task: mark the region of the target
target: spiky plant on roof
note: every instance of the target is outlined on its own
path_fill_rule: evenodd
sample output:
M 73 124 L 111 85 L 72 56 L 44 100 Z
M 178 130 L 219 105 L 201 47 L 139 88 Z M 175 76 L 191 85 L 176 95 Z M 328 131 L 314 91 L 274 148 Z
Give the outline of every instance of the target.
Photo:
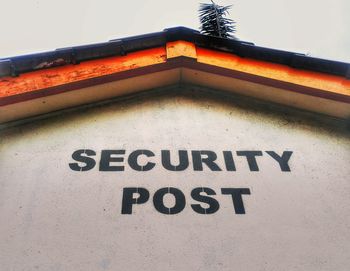
M 232 34 L 235 33 L 235 22 L 231 19 L 224 17 L 229 14 L 228 10 L 232 7 L 230 6 L 222 6 L 218 5 L 211 0 L 212 4 L 201 3 L 199 9 L 199 17 L 201 25 L 200 30 L 202 34 L 219 37 L 224 38 L 228 38 L 235 39 L 237 38 Z

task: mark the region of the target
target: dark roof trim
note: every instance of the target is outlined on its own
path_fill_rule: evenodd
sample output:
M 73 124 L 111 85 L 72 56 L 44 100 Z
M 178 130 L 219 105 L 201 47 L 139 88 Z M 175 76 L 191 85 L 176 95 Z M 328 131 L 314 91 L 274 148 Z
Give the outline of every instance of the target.
M 302 54 L 256 46 L 252 43 L 203 35 L 195 30 L 183 27 L 175 27 L 159 32 L 136 36 L 121 39 L 111 40 L 109 42 L 80 46 L 59 49 L 48 52 L 0 59 L 0 77 L 5 76 L 17 76 L 22 73 L 70 64 L 77 64 L 84 61 L 114 56 L 124 55 L 131 52 L 157 47 L 164 46 L 168 42 L 179 40 L 183 40 L 191 42 L 201 47 L 231 53 L 240 56 L 289 66 L 295 68 L 341 76 L 350 79 L 350 64 L 342 62 L 328 60 L 310 57 Z

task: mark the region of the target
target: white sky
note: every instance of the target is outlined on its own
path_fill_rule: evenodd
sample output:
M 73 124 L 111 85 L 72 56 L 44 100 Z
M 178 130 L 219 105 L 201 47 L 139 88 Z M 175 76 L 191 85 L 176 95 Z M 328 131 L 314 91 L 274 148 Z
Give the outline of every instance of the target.
M 200 2 L 207 2 L 211 1 L 179 0 L 130 0 L 126 1 L 108 0 L 0 0 L 0 21 L 1 27 L 0 58 L 55 49 L 65 47 L 107 41 L 111 39 L 159 31 L 169 27 L 178 26 L 184 26 L 195 29 L 199 27 L 197 10 Z M 309 54 L 314 57 L 319 57 L 350 62 L 350 0 L 217 0 L 217 4 L 224 5 L 234 4 L 229 16 L 237 22 L 237 37 L 242 40 L 253 42 L 257 45 Z

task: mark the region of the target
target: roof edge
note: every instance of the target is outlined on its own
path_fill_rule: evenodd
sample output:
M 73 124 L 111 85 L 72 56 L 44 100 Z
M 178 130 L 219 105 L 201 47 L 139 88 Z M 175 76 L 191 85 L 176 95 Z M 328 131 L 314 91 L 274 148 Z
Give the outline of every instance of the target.
M 31 54 L 0 59 L 0 77 L 13 76 L 18 76 L 23 73 L 72 64 L 76 65 L 84 61 L 125 55 L 131 52 L 163 46 L 168 42 L 182 40 L 194 43 L 196 46 L 215 50 L 234 54 L 239 56 L 288 66 L 293 68 L 329 74 L 344 77 L 350 80 L 350 64 L 343 62 L 311 57 L 303 54 L 268 48 L 257 46 L 250 42 L 209 36 L 200 34 L 199 31 L 184 27 L 165 28 L 163 31 L 118 39 L 113 39 L 107 42 L 94 44 L 62 48 L 42 53 Z

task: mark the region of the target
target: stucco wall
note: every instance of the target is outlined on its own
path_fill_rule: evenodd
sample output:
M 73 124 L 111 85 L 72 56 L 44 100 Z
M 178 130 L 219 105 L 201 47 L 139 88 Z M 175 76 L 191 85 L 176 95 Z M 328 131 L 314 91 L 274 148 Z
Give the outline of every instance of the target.
M 210 93 L 190 90 L 186 93 L 157 94 L 83 109 L 0 131 L 0 262 L 3 270 L 304 270 L 348 270 L 350 263 L 350 178 L 350 138 L 348 133 L 334 121 L 308 114 L 285 110 L 236 97 L 230 98 Z M 152 202 L 155 191 L 168 187 L 179 188 L 186 198 L 186 207 L 178 214 L 168 215 L 158 212 Z M 197 187 L 208 187 L 215 191 L 220 210 L 212 214 L 197 214 L 190 205 L 200 203 L 191 198 L 191 191 Z M 150 198 L 145 204 L 133 204 L 132 214 L 121 214 L 123 191 L 127 187 L 141 187 L 149 190 Z M 170 150 L 174 156 L 179 149 L 189 151 L 189 167 L 182 171 L 168 171 L 161 165 L 161 150 Z M 193 170 L 191 150 L 210 150 L 217 154 L 217 164 L 222 171 L 211 171 L 205 164 L 202 171 Z M 124 171 L 99 171 L 101 150 L 114 150 L 125 150 L 124 161 L 111 164 L 125 166 Z M 68 164 L 76 162 L 71 155 L 78 149 L 95 150 L 96 167 L 86 171 L 73 171 Z M 156 156 L 150 158 L 140 157 L 139 163 L 154 162 L 156 167 L 148 171 L 136 171 L 127 164 L 128 154 L 139 149 L 151 150 Z M 221 193 L 221 188 L 248 188 L 251 195 L 242 195 L 246 214 L 236 214 L 231 197 Z M 282 171 L 279 165 L 266 151 L 275 151 L 278 155 L 288 150 L 293 152 L 288 162 L 291 171 Z M 245 157 L 237 155 L 237 151 L 262 151 L 256 159 L 260 171 L 251 171 Z M 227 171 L 222 151 L 231 151 L 237 171 Z M 174 198 L 169 195 L 164 198 L 166 206 L 174 205 Z

